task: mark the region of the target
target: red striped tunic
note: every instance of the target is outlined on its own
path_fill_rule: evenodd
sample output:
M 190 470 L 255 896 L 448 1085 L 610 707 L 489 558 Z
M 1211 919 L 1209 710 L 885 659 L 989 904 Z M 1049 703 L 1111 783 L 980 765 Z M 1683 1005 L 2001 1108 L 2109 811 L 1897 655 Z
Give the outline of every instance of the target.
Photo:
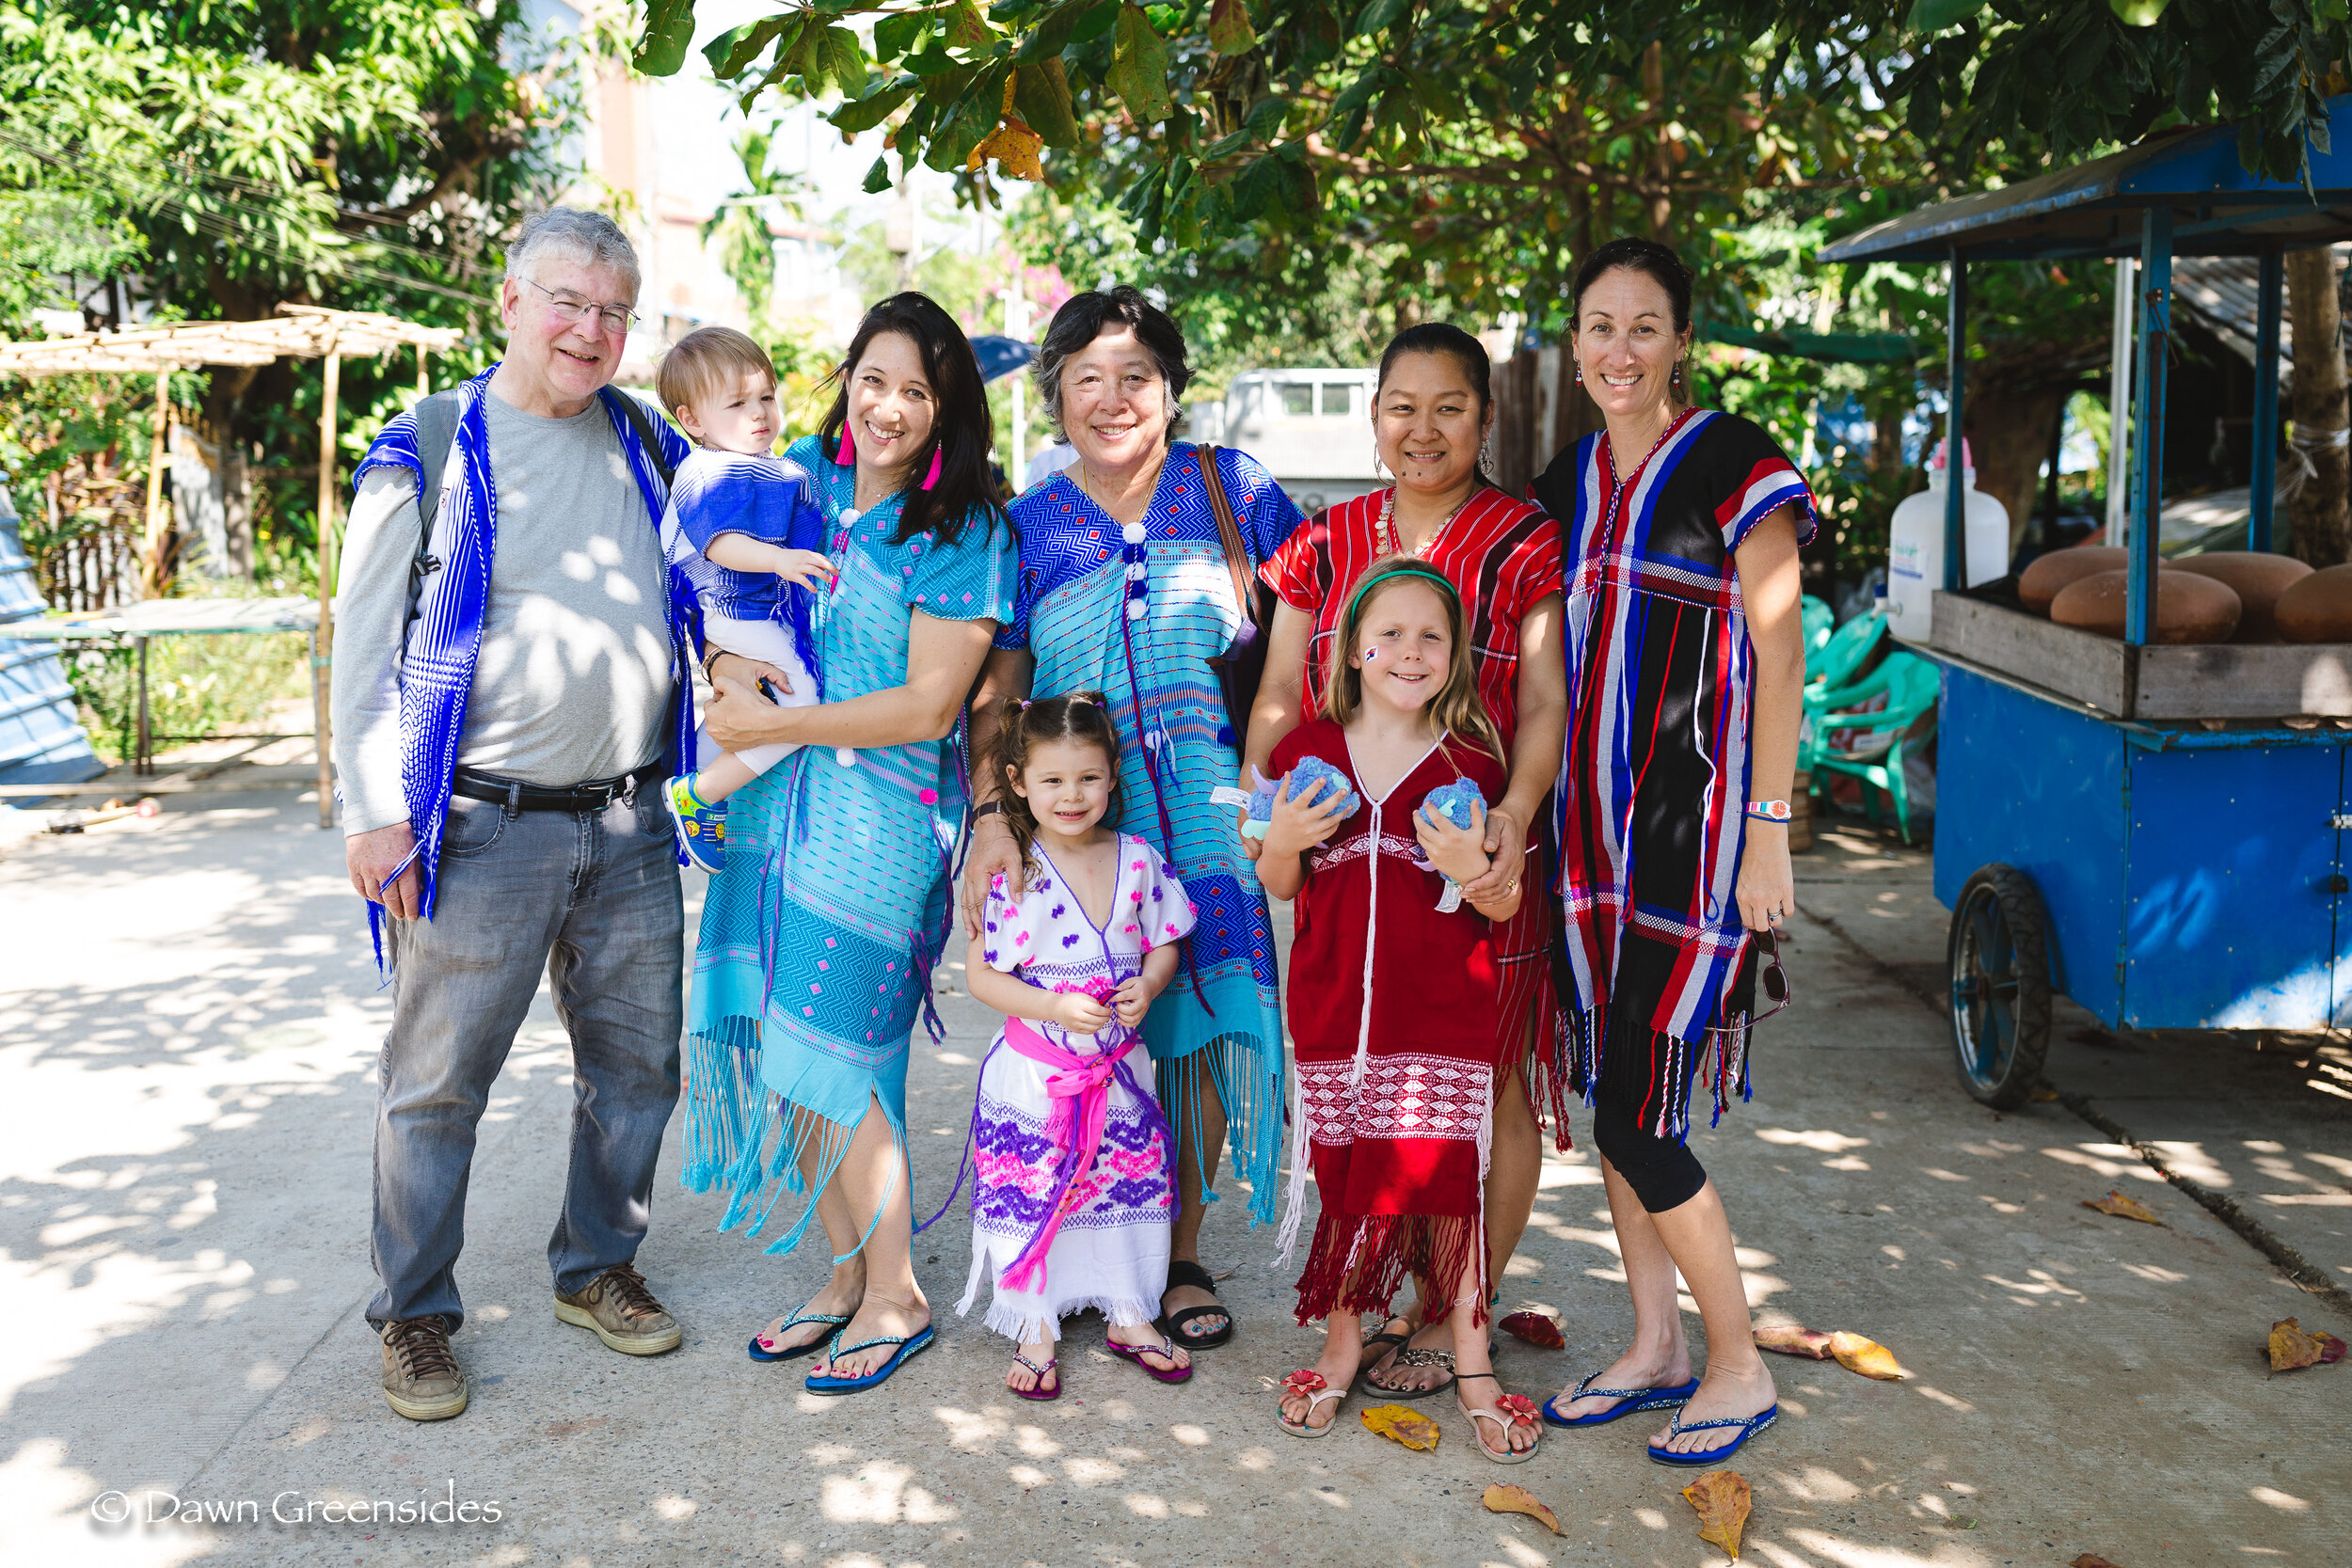
M 1527 612 L 1543 598 L 1564 594 L 1560 530 L 1541 509 L 1491 487 L 1480 490 L 1431 542 L 1422 559 L 1444 574 L 1463 597 L 1480 694 L 1501 734 L 1507 759 L 1516 735 L 1520 628 Z M 1283 601 L 1313 616 L 1314 629 L 1305 673 L 1307 713 L 1318 711 L 1328 679 L 1331 648 L 1350 591 L 1371 564 L 1381 558 L 1379 520 L 1387 491 L 1377 491 L 1318 513 L 1302 523 L 1260 571 Z M 1546 1083 L 1528 1085 L 1537 1106 L 1551 1105 L 1565 1148 L 1565 1090 L 1551 1069 L 1560 1015 L 1546 956 L 1557 927 L 1557 907 L 1551 898 L 1525 895 L 1550 885 L 1553 872 L 1547 823 L 1528 824 L 1532 848 L 1523 876 L 1520 913 L 1494 933 L 1502 993 L 1499 1052 L 1503 1061 L 1517 1061 L 1532 1016 L 1538 1031 L 1537 1068 Z

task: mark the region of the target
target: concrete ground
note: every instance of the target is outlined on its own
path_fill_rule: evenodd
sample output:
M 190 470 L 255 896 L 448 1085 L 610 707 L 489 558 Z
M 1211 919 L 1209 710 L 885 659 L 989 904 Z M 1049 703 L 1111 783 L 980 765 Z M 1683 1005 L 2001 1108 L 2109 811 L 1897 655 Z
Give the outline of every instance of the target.
M 1313 1354 L 1265 1229 L 1246 1230 L 1237 1190 L 1211 1218 L 1207 1250 L 1241 1327 L 1184 1387 L 1163 1388 L 1101 1353 L 1098 1322 L 1073 1325 L 1061 1402 L 1018 1402 L 1001 1386 L 1006 1346 L 951 1313 L 970 1256 L 959 1215 L 917 1242 L 943 1340 L 877 1393 L 823 1401 L 741 1354 L 746 1337 L 821 1278 L 815 1251 L 779 1259 L 714 1228 L 721 1202 L 675 1187 L 675 1129 L 641 1266 L 689 1330 L 676 1354 L 633 1361 L 550 1320 L 543 1243 L 562 1183 L 571 1087 L 563 1033 L 542 999 L 501 1079 L 475 1167 L 461 1353 L 475 1402 L 457 1421 L 412 1426 L 384 1408 L 365 1322 L 372 1062 L 386 1019 L 358 905 L 310 797 L 287 790 L 176 796 L 154 821 L 0 851 L 0 1551 L 11 1562 L 923 1565 L 1718 1563 L 1672 1473 L 1643 1458 L 1647 1420 L 1548 1436 L 1535 1461 L 1509 1471 L 1480 1461 L 1443 1398 L 1438 1449 L 1409 1453 L 1361 1430 L 1351 1400 L 1332 1438 L 1310 1447 L 1275 1429 L 1273 1386 Z M 1831 1364 L 1775 1359 L 1784 1419 L 1733 1463 L 1756 1494 L 1744 1559 L 1780 1568 L 2005 1568 L 2097 1554 L 2125 1566 L 2344 1563 L 2352 1445 L 2352 1364 L 2270 1377 L 2261 1349 L 2276 1317 L 2352 1336 L 2352 1323 L 2287 1283 L 2244 1241 L 2057 1103 L 1996 1116 L 1957 1089 L 1942 1019 L 1914 990 L 1940 975 L 1942 929 L 1920 856 L 1839 833 L 1802 863 L 1792 1009 L 1762 1031 L 1754 1100 L 1693 1140 L 1727 1196 L 1760 1319 L 1865 1333 L 1893 1348 L 1913 1377 L 1874 1384 Z M 2203 1037 L 2058 1045 L 2049 1073 L 2228 1190 L 2333 1276 L 2351 1281 L 2352 1102 L 2329 1092 L 2350 1061 L 2322 1041 L 2259 1053 Z M 1512 1387 L 1540 1397 L 1605 1364 L 1630 1326 L 1595 1165 L 1581 1153 L 1548 1158 L 1536 1219 L 1505 1280 L 1505 1309 L 1546 1307 L 1564 1320 L 1565 1354 L 1504 1341 L 1499 1363 Z M 910 1094 L 918 1196 L 936 1202 L 954 1174 L 974 1069 L 992 1024 L 942 969 L 947 1042 L 916 1050 Z M 359 1500 L 477 1503 L 463 1524 L 331 1523 L 321 1505 Z M 1523 1484 L 1558 1511 L 1564 1536 L 1478 1506 L 1489 1481 Z M 151 1523 L 171 1497 L 215 1511 L 256 1504 L 258 1524 Z M 2079 1205 L 2118 1185 L 2156 1211 L 2162 1228 L 2103 1217 Z

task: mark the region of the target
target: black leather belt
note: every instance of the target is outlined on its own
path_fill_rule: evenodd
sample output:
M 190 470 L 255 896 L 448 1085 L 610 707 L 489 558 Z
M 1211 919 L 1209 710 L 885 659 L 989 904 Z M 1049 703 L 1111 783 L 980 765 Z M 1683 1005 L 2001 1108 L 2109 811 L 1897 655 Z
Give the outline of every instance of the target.
M 561 788 L 535 785 L 465 768 L 457 768 L 452 784 L 453 794 L 506 806 L 511 811 L 603 812 L 617 800 L 633 799 L 639 785 L 656 782 L 666 776 L 663 763 L 660 759 L 628 774 Z

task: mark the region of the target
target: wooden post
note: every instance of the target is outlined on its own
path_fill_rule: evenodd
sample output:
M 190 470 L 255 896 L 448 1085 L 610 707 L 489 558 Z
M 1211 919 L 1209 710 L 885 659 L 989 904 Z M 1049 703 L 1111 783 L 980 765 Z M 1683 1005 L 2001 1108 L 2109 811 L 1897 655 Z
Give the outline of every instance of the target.
M 2154 620 L 2169 360 L 2170 277 L 2172 268 L 2173 215 L 2169 207 L 2158 205 L 2144 212 L 2140 272 L 2136 305 L 2136 417 L 2129 525 L 2124 642 L 2135 646 L 2147 644 Z
M 166 463 L 169 416 L 168 370 L 157 372 L 155 404 L 152 412 L 151 459 L 146 503 L 142 577 L 143 597 L 160 597 L 165 589 L 163 552 L 165 527 L 163 512 L 163 483 Z
M 326 345 L 320 441 L 317 524 L 318 619 L 314 657 L 314 724 L 316 742 L 319 827 L 330 830 L 334 821 L 334 793 L 330 747 L 331 736 L 330 701 L 332 653 L 332 610 L 337 563 L 335 530 L 336 499 L 336 430 L 340 386 L 340 356 L 331 330 Z

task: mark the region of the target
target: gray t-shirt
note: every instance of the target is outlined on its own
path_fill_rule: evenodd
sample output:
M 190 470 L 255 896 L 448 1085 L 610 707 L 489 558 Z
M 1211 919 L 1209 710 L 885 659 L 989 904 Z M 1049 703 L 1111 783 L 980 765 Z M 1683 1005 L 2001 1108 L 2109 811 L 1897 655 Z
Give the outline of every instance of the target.
M 459 749 L 460 765 L 536 784 L 558 787 L 630 771 L 659 757 L 673 685 L 671 646 L 662 605 L 666 583 L 659 539 L 607 411 L 599 404 L 570 419 L 542 418 L 515 409 L 492 393 L 485 406 L 497 511 L 491 580 L 479 655 Z M 395 661 L 406 611 L 409 566 L 420 527 L 416 476 L 407 469 L 377 468 L 362 480 L 346 532 L 337 603 L 333 673 L 333 743 L 348 834 L 405 820 Z

